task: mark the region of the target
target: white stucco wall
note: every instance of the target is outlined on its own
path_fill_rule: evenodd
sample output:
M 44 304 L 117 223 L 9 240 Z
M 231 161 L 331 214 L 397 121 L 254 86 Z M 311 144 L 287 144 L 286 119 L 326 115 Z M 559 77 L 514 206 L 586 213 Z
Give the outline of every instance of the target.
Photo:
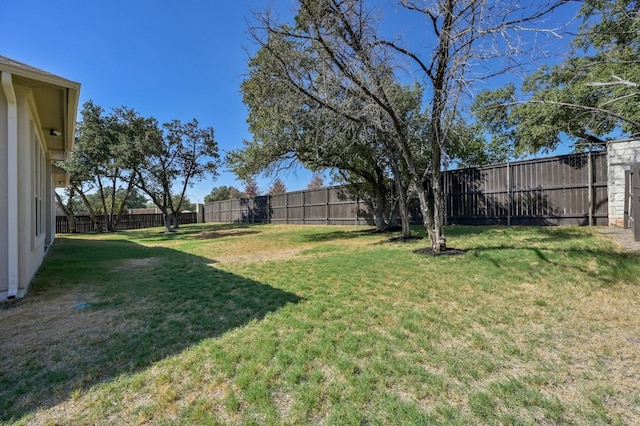
M 0 271 L 4 271 L 8 271 L 8 223 L 6 211 L 8 190 L 7 175 L 7 130 L 7 100 L 1 85 L 0 87 L 0 130 L 0 159 L 0 252 Z M 0 301 L 5 300 L 7 295 L 8 287 L 8 276 L 6 272 L 0 273 Z
M 0 272 L 0 302 L 7 299 L 9 287 L 9 279 L 6 273 L 9 263 L 9 227 L 17 228 L 18 242 L 18 291 L 16 297 L 21 298 L 27 293 L 30 283 L 42 262 L 45 254 L 45 242 L 49 239 L 47 222 L 50 222 L 46 215 L 51 212 L 51 200 L 46 200 L 47 194 L 51 195 L 47 188 L 51 186 L 51 175 L 47 173 L 47 150 L 43 143 L 44 139 L 30 89 L 15 84 L 14 88 L 17 102 L 17 140 L 18 150 L 17 185 L 12 185 L 6 174 L 7 166 L 7 149 L 8 141 L 7 132 L 0 132 L 0 170 L 4 171 L 0 180 Z M 8 200 L 11 193 L 17 193 L 18 207 L 18 223 L 9 223 L 7 211 L 9 204 Z M 0 93 L 0 127 L 7 130 L 7 102 L 5 94 Z M 36 198 L 40 199 L 39 208 L 41 217 L 40 222 L 36 225 Z M 40 175 L 40 185 L 39 197 L 35 197 L 37 186 L 33 179 Z M 35 173 L 39 163 L 42 174 Z
M 36 209 L 36 198 L 35 185 L 37 163 L 46 162 L 46 149 L 43 144 L 44 136 L 41 129 L 35 109 L 35 102 L 30 98 L 31 94 L 30 90 L 18 86 L 16 92 L 18 100 L 18 119 L 19 193 L 19 260 L 20 258 L 18 297 L 23 297 L 28 290 L 29 284 L 43 261 L 45 253 L 45 234 L 42 219 L 38 218 L 41 222 L 36 225 L 35 213 Z M 41 215 L 46 213 L 46 203 L 43 199 L 43 193 L 42 188 L 39 192 Z M 44 182 L 51 182 L 51 176 L 45 176 Z M 39 172 L 44 173 L 46 169 Z M 41 187 L 43 183 L 41 178 Z
M 608 172 L 608 204 L 609 226 L 624 227 L 624 209 L 625 187 L 625 171 L 630 170 L 631 164 L 640 163 L 640 140 L 622 140 L 609 142 L 607 148 Z

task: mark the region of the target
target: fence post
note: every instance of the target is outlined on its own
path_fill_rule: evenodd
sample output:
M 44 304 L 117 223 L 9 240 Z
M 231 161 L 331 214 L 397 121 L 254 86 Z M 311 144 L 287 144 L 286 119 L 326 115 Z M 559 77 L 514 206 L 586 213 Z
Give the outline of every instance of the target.
M 329 202 L 329 189 L 327 186 L 326 191 L 326 210 L 325 208 L 326 216 L 326 224 L 328 225 L 330 224 L 329 211 L 330 213 Z
M 513 201 L 513 197 L 511 179 L 511 167 L 509 162 L 507 162 L 507 199 L 508 197 L 507 204 L 507 225 L 511 227 L 511 212 Z
M 358 195 L 356 195 L 355 200 L 355 207 L 356 207 L 355 211 L 356 215 L 354 216 L 356 217 L 355 222 L 356 226 L 359 225 L 359 199 Z
M 594 219 L 594 204 L 593 197 L 594 199 L 593 188 L 593 179 L 594 175 L 593 170 L 592 153 L 590 150 L 588 153 L 588 208 L 589 226 L 595 226 Z
M 197 214 L 196 219 L 196 223 L 203 223 L 205 222 L 204 217 L 204 205 L 199 203 L 196 205 L 197 209 L 196 210 Z
M 450 192 L 449 186 L 450 178 L 450 174 L 446 171 L 442 173 L 442 178 L 444 182 L 442 186 L 443 197 L 444 201 L 444 221 L 445 225 L 449 225 L 448 208 L 448 197 Z
M 271 223 L 272 207 L 271 209 L 272 203 L 272 196 L 271 194 L 267 194 L 267 200 L 266 204 L 267 212 L 265 219 L 266 223 Z
M 289 222 L 288 216 L 289 202 L 288 197 L 288 193 L 285 193 L 285 224 L 288 224 Z

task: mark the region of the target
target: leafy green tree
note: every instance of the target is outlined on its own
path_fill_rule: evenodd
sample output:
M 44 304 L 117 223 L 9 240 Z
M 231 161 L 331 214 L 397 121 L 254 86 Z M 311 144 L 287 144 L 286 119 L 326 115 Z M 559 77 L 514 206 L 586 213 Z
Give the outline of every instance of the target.
M 120 217 L 126 208 L 126 201 L 134 189 L 135 181 L 135 171 L 141 161 L 142 156 L 135 149 L 140 138 L 144 138 L 149 129 L 147 120 L 141 117 L 133 110 L 124 107 L 116 109 L 109 113 L 89 100 L 84 104 L 81 112 L 82 118 L 78 125 L 75 146 L 70 160 L 61 165 L 70 173 L 70 182 L 75 193 L 81 197 L 98 231 L 102 231 L 102 220 L 97 216 L 102 214 L 108 232 L 115 230 Z M 115 193 L 120 193 L 121 197 L 110 197 Z
M 219 187 L 214 187 L 208 195 L 204 199 L 204 203 L 211 203 L 217 201 L 223 201 L 227 200 L 240 198 L 241 192 L 236 188 L 232 186 L 221 186 Z
M 188 197 L 184 196 L 181 201 L 181 195 L 175 193 L 172 197 L 172 201 L 174 205 L 178 205 L 179 204 L 181 205 L 181 209 L 179 213 L 187 211 L 191 212 L 195 212 L 196 210 L 196 204 L 192 202 L 191 201 Z
M 496 90 L 482 93 L 475 102 L 474 109 L 481 122 L 485 124 L 497 143 L 513 145 L 516 154 L 534 153 L 540 150 L 552 150 L 563 140 L 563 135 L 575 143 L 577 149 L 604 147 L 608 139 L 640 133 L 640 110 L 637 105 L 640 98 L 640 12 L 637 0 L 584 0 L 580 10 L 583 23 L 573 42 L 573 54 L 564 62 L 555 66 L 544 66 L 528 77 L 520 89 L 512 84 Z
M 112 188 L 104 188 L 102 195 L 98 193 L 87 194 L 86 199 L 90 204 L 92 209 L 97 215 L 105 215 L 104 207 L 105 205 L 109 206 L 113 204 L 120 206 L 123 205 L 123 211 L 136 208 L 145 208 L 147 203 L 146 197 L 135 188 L 134 188 L 128 192 L 123 188 L 118 188 L 116 191 L 115 202 L 113 199 L 112 192 Z
M 178 119 L 163 125 L 164 133 L 159 130 L 154 134 L 140 141 L 138 149 L 144 153 L 144 161 L 136 171 L 138 177 L 136 184 L 151 200 L 164 215 L 165 228 L 169 231 L 179 227 L 179 212 L 182 210 L 187 188 L 195 181 L 203 178 L 207 175 L 216 175 L 219 162 L 218 145 L 214 138 L 214 130 L 210 127 L 202 129 L 198 127 L 198 123 L 195 119 L 190 122 L 182 124 Z M 175 186 L 178 190 L 178 197 L 174 200 L 172 191 Z

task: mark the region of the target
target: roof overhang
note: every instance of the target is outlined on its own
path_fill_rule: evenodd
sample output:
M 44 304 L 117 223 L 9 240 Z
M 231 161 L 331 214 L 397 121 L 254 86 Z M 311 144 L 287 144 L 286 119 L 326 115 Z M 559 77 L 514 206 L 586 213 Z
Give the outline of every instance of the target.
M 75 130 L 79 100 L 80 84 L 5 57 L 0 56 L 0 70 L 12 73 L 13 84 L 27 87 L 32 91 L 47 147 L 53 160 L 66 159 L 73 148 L 75 135 Z

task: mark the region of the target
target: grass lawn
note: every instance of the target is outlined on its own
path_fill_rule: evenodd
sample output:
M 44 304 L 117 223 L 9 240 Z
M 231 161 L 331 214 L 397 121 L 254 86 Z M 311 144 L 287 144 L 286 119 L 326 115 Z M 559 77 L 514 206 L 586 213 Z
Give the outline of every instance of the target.
M 429 257 L 412 253 L 428 240 L 390 241 L 388 235 L 367 233 L 367 228 L 263 225 L 191 225 L 169 235 L 157 228 L 104 235 L 76 235 L 57 238 L 26 299 L 0 306 L 0 422 L 23 424 L 437 424 L 640 424 L 640 256 L 618 249 L 594 228 L 560 227 L 447 227 L 448 245 L 467 251 L 464 255 Z

